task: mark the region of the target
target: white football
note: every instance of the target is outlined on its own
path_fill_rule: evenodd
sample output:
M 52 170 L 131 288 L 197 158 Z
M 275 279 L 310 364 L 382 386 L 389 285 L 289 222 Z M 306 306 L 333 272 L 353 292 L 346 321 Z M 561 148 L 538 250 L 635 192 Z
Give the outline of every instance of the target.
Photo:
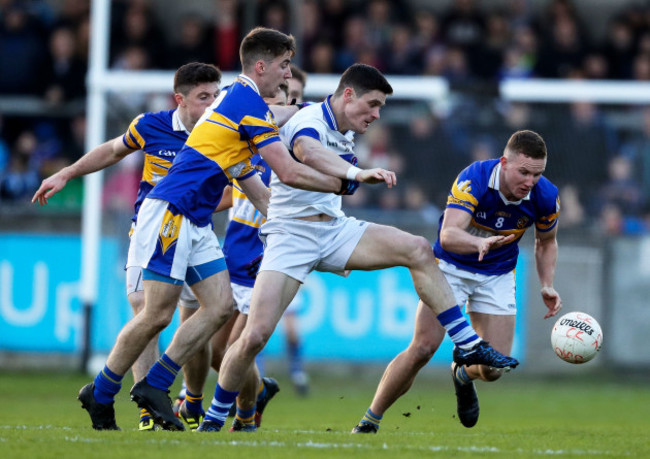
M 585 313 L 579 312 L 570 312 L 559 318 L 554 325 L 551 334 L 551 343 L 556 355 L 566 362 L 577 364 L 588 362 L 594 358 L 601 347 L 603 339 L 602 331 L 598 322 L 591 316 Z

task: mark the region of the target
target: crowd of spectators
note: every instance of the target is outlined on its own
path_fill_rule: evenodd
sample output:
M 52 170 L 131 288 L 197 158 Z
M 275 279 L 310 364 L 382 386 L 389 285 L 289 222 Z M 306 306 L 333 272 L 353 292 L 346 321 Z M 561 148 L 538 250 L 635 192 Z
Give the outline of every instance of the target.
M 487 87 L 505 78 L 569 78 L 650 81 L 650 7 L 626 1 L 608 21 L 605 32 L 588 29 L 589 11 L 579 11 L 571 0 L 498 2 L 499 8 L 481 0 L 451 0 L 444 9 L 427 8 L 427 2 L 402 0 L 345 1 L 341 0 L 257 0 L 252 19 L 249 0 L 219 0 L 199 2 L 212 7 L 210 11 L 197 11 L 189 1 L 186 10 L 170 24 L 154 0 L 112 0 L 109 66 L 115 69 L 174 69 L 189 61 L 213 62 L 224 71 L 238 71 L 238 46 L 248 24 L 267 26 L 295 34 L 299 47 L 295 60 L 309 73 L 340 73 L 354 62 L 370 63 L 389 75 L 427 75 L 445 77 L 460 93 L 477 87 Z M 455 175 L 472 160 L 498 157 L 510 133 L 523 127 L 538 130 L 547 140 L 550 153 L 547 175 L 561 187 L 567 224 L 579 227 L 602 215 L 603 232 L 636 232 L 650 228 L 650 179 L 650 109 L 630 115 L 632 129 L 612 123 L 600 107 L 586 102 L 548 108 L 521 103 L 511 104 L 469 96 L 452 111 L 437 113 L 427 104 L 415 104 L 408 119 L 392 123 L 381 120 L 358 143 L 363 161 L 392 168 L 403 178 L 401 190 L 361 192 L 347 205 L 421 210 L 426 219 L 436 219 Z M 52 109 L 49 116 L 0 114 L 0 202 L 26 202 L 42 178 L 83 155 L 84 113 L 56 109 L 84 99 L 90 29 L 88 0 L 0 0 L 0 98 L 19 96 L 37 98 Z M 140 98 L 128 96 L 139 110 L 152 109 L 145 94 Z M 487 105 L 491 115 L 481 119 Z M 125 123 L 138 113 L 127 113 Z M 299 8 L 291 14 L 291 3 Z

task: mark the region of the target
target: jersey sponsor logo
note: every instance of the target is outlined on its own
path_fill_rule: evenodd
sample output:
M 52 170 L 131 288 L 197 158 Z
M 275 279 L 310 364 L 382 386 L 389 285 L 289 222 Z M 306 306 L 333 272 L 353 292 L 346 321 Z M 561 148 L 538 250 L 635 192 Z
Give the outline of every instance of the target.
M 227 168 L 227 172 L 229 173 L 231 177 L 236 179 L 245 175 L 249 173 L 256 168 L 250 163 L 250 159 L 246 159 Z
M 497 233 L 495 231 L 491 231 L 487 229 L 478 227 L 473 225 L 470 225 L 467 230 L 468 233 L 474 236 L 482 238 L 488 238 L 496 235 Z
M 341 144 L 340 142 L 334 141 L 328 139 L 327 142 L 327 147 L 341 151 L 349 153 L 353 152 L 353 150 L 352 146 L 346 143 Z

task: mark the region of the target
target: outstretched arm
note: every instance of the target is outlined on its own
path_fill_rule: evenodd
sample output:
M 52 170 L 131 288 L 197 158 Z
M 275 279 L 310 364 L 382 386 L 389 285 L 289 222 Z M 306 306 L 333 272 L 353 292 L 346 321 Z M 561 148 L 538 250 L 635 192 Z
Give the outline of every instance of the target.
M 556 315 L 562 307 L 562 302 L 560 296 L 554 289 L 553 284 L 557 260 L 558 246 L 556 237 L 557 231 L 557 224 L 551 231 L 545 232 L 536 231 L 535 236 L 535 249 L 534 249 L 537 272 L 541 285 L 541 294 L 548 311 L 544 317 L 545 319 Z
M 511 242 L 516 238 L 513 234 L 506 236 L 492 236 L 487 238 L 479 237 L 471 234 L 466 230 L 468 229 L 472 218 L 471 214 L 463 210 L 454 208 L 446 208 L 440 234 L 440 242 L 443 249 L 453 253 L 464 254 L 469 254 L 478 252 L 478 261 L 482 261 L 484 257 L 491 249 L 499 247 L 507 243 Z
M 122 141 L 122 135 L 102 144 L 88 152 L 73 164 L 62 169 L 56 173 L 42 181 L 41 185 L 32 198 L 32 203 L 38 201 L 41 206 L 47 204 L 47 200 L 63 188 L 69 180 L 101 170 L 118 162 L 132 152 L 137 151 L 126 147 Z
M 331 192 L 339 192 L 342 187 L 342 180 L 334 176 L 325 174 L 298 162 L 293 159 L 284 145 L 280 142 L 276 141 L 265 146 L 259 149 L 259 153 L 277 175 L 282 182 L 293 187 L 312 191 Z M 249 198 L 248 191 L 244 189 L 245 192 Z M 243 181 L 240 182 L 243 188 Z
M 324 147 L 321 142 L 311 137 L 305 136 L 300 136 L 294 142 L 293 147 L 293 151 L 297 158 L 305 164 L 325 174 L 371 184 L 381 183 L 385 183 L 389 188 L 396 185 L 396 177 L 394 172 L 379 168 L 352 170 L 350 178 L 347 174 L 351 167 L 350 163 L 344 160 L 337 154 Z

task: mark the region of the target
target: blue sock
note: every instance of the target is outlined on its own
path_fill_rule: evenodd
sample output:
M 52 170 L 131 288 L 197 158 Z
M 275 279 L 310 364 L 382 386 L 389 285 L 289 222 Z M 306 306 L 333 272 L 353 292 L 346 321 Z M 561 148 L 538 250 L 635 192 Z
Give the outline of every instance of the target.
M 378 429 L 383 416 L 379 416 L 374 414 L 369 408 L 363 418 L 360 422 L 360 424 L 369 424 L 373 425 Z
M 439 314 L 437 318 L 443 326 L 454 343 L 460 348 L 466 350 L 470 349 L 482 340 L 478 335 L 462 313 L 460 307 L 457 305 Z
M 149 412 L 145 409 L 140 409 L 140 422 L 145 421 L 152 418 Z
M 124 377 L 113 373 L 106 365 L 103 370 L 97 375 L 94 381 L 94 392 L 93 394 L 96 401 L 103 404 L 109 404 L 114 402 L 114 396 L 120 391 L 122 378 Z
M 217 385 L 215 391 L 214 397 L 208 410 L 205 417 L 205 420 L 213 422 L 223 427 L 229 411 L 239 392 L 232 392 L 224 389 L 218 384 Z
M 146 375 L 146 382 L 150 385 L 158 389 L 167 391 L 173 383 L 175 378 L 181 367 L 170 359 L 166 354 L 163 354 L 159 360 L 155 363 Z
M 197 413 L 203 414 L 204 411 L 202 406 L 203 394 L 195 395 L 186 390 L 185 404 L 190 411 Z
M 256 408 L 254 407 L 249 410 L 243 410 L 238 407 L 237 409 L 236 418 L 246 425 L 251 425 L 255 424 L 255 416 Z

